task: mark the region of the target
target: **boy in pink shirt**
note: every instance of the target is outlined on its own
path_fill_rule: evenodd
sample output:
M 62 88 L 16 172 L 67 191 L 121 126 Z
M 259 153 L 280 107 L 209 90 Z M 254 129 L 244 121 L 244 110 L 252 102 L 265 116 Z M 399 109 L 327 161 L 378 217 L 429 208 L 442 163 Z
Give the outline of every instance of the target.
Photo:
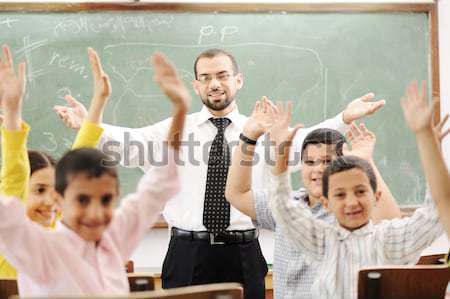
M 109 157 L 95 149 L 83 148 L 68 152 L 57 164 L 56 171 L 55 199 L 62 213 L 62 218 L 55 231 L 49 231 L 34 223 L 26 217 L 23 205 L 17 198 L 0 196 L 0 250 L 11 264 L 18 270 L 18 287 L 21 296 L 46 296 L 69 295 L 73 296 L 94 295 L 120 295 L 129 293 L 128 280 L 123 266 L 149 227 L 155 222 L 167 201 L 179 191 L 179 185 L 174 156 L 178 154 L 179 138 L 183 129 L 184 118 L 190 102 L 189 94 L 172 65 L 160 54 L 155 54 L 152 60 L 155 71 L 155 80 L 170 99 L 173 105 L 173 118 L 168 137 L 168 157 L 166 165 L 153 168 L 143 176 L 138 185 L 137 191 L 123 199 L 120 207 L 114 210 L 119 193 L 119 183 L 116 169 L 108 166 Z M 24 93 L 25 79 L 24 64 L 16 75 L 8 48 L 4 47 L 3 56 L 0 62 L 0 75 L 9 79 L 0 83 L 1 99 L 15 102 L 20 110 Z

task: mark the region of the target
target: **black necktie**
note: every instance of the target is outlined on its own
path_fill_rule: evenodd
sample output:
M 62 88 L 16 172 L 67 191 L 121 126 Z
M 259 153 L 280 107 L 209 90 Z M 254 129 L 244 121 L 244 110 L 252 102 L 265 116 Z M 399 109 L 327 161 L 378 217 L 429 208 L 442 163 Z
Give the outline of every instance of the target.
M 225 197 L 225 189 L 228 169 L 230 162 L 230 152 L 224 136 L 224 132 L 226 128 L 231 122 L 231 120 L 227 118 L 210 118 L 209 120 L 217 127 L 218 131 L 212 143 L 209 154 L 204 204 L 203 223 L 209 232 L 216 233 L 224 231 L 230 225 L 230 206 Z

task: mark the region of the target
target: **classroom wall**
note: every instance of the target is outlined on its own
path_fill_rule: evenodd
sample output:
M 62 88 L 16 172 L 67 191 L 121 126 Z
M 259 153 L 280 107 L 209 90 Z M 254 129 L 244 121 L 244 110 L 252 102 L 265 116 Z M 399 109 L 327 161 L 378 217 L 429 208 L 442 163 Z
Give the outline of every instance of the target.
M 439 0 L 439 21 L 440 65 L 441 99 L 441 114 L 450 113 L 450 15 L 450 0 Z M 151 229 L 139 247 L 135 252 L 133 256 L 137 270 L 155 270 L 160 269 L 167 247 L 169 237 L 167 229 Z M 273 258 L 273 233 L 266 231 L 262 231 L 260 240 L 263 252 L 268 262 L 272 262 Z M 444 236 L 427 249 L 425 253 L 440 252 L 448 251 L 449 240 Z M 450 168 L 450 138 L 447 138 L 443 145 L 443 151 L 448 165 Z M 398 0 L 391 0 L 390 3 L 397 2 L 430 2 L 432 1 L 409 0 L 410 1 Z M 359 0 L 347 0 L 344 2 L 387 2 L 382 0 L 361 1 Z M 343 1 L 323 0 L 310 0 L 311 3 L 324 2 L 341 2 Z M 245 2 L 278 2 L 267 0 L 256 0 L 248 1 Z M 0 2 L 23 2 L 15 0 L 0 0 Z M 107 0 L 110 2 L 134 2 L 132 1 Z M 284 0 L 285 3 L 296 2 L 301 2 L 297 0 Z M 241 0 L 221 1 L 222 2 L 243 2 Z M 194 2 L 215 2 L 213 1 L 198 0 Z M 44 0 L 43 2 L 61 2 L 53 0 Z M 158 2 L 174 2 L 167 0 L 158 0 Z M 179 0 L 176 2 L 193 2 L 186 0 Z M 85 2 L 83 1 L 71 1 L 74 2 Z M 101 1 L 90 1 L 93 2 L 103 2 Z M 153 2 L 151 1 L 140 1 L 143 2 Z

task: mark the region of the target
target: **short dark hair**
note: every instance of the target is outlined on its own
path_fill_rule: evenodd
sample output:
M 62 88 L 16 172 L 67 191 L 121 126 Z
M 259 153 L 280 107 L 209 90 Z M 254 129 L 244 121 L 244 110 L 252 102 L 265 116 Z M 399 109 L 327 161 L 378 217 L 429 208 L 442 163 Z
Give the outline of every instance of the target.
M 359 169 L 364 172 L 367 176 L 369 180 L 373 192 L 376 192 L 377 188 L 377 182 L 375 174 L 373 169 L 369 163 L 365 160 L 355 156 L 341 156 L 334 160 L 326 169 L 323 175 L 322 193 L 324 197 L 328 198 L 329 181 L 329 177 L 334 174 L 353 169 Z
M 195 79 L 197 79 L 197 69 L 196 69 L 198 62 L 201 58 L 209 58 L 209 59 L 222 55 L 226 56 L 231 60 L 234 74 L 236 74 L 239 72 L 238 67 L 236 60 L 234 56 L 222 49 L 213 48 L 205 51 L 198 55 L 198 56 L 195 61 L 194 65 L 194 69 Z
M 308 145 L 315 144 L 319 144 L 336 145 L 335 149 L 337 156 L 342 156 L 342 150 L 343 146 L 346 141 L 345 137 L 338 131 L 333 129 L 323 128 L 318 129 L 314 130 L 307 135 L 304 140 L 301 150 L 301 160 L 303 160 L 303 156 L 306 149 Z
M 68 180 L 69 176 L 80 174 L 84 174 L 91 178 L 97 178 L 105 174 L 109 175 L 116 179 L 118 189 L 119 181 L 116 167 L 107 166 L 108 156 L 99 150 L 92 148 L 79 148 L 68 152 L 57 162 L 55 173 L 55 190 L 61 195 L 63 195 L 68 185 Z
M 28 157 L 30 165 L 30 176 L 35 172 L 41 169 L 43 169 L 49 167 L 55 167 L 56 163 L 56 161 L 52 156 L 47 153 L 35 150 L 28 150 Z

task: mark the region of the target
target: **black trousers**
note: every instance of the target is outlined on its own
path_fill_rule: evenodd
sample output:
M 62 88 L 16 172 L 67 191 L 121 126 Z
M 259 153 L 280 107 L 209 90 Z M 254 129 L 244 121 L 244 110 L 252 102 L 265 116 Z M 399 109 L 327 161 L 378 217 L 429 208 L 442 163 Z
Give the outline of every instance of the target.
M 262 254 L 258 239 L 256 239 L 250 242 L 237 244 L 210 245 L 209 241 L 203 240 L 189 240 L 173 237 L 170 240 L 168 251 L 163 263 L 162 276 L 162 287 L 166 289 L 170 288 L 210 283 L 233 282 L 238 282 L 242 284 L 244 288 L 244 297 L 247 299 L 259 299 L 265 298 L 265 277 L 268 271 L 266 262 Z

